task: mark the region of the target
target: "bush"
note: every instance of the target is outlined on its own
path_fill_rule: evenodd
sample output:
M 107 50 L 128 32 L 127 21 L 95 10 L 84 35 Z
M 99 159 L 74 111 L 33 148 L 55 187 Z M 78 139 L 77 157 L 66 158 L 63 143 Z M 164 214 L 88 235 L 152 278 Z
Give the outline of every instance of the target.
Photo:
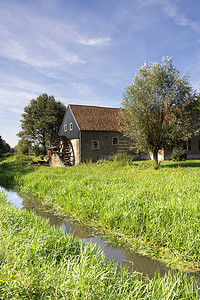
M 123 165 L 131 164 L 132 162 L 132 160 L 129 155 L 125 154 L 127 153 L 119 152 L 121 153 L 116 153 L 112 155 L 110 159 L 113 161 Z
M 179 149 L 174 149 L 172 153 L 171 158 L 173 161 L 185 161 L 187 157 L 187 153 L 183 150 Z
M 32 161 L 32 157 L 27 155 L 20 154 L 16 154 L 15 157 L 16 162 L 20 164 L 27 164 L 31 162 Z

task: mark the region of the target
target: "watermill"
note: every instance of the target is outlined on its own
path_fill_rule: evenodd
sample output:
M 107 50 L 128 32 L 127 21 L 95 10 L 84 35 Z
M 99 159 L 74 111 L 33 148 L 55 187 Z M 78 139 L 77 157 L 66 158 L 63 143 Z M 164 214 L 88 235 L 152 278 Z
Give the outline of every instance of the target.
M 49 160 L 50 165 L 57 166 L 69 166 L 74 165 L 75 158 L 74 155 L 73 149 L 71 143 L 67 138 L 66 136 L 57 136 L 54 142 L 54 146 L 48 148 L 48 152 Z

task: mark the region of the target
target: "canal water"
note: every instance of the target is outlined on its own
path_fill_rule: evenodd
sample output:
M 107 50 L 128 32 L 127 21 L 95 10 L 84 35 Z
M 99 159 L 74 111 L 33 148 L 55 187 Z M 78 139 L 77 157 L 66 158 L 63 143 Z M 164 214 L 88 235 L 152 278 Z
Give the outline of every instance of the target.
M 128 267 L 131 271 L 137 271 L 152 278 L 156 272 L 163 276 L 169 269 L 163 264 L 146 256 L 140 255 L 132 251 L 126 247 L 121 245 L 112 244 L 106 240 L 106 238 L 95 234 L 91 228 L 83 225 L 76 221 L 71 220 L 71 218 L 62 217 L 51 212 L 45 211 L 42 208 L 35 198 L 25 195 L 13 190 L 1 187 L 0 188 L 2 190 L 7 194 L 7 201 L 12 205 L 20 209 L 28 210 L 28 211 L 32 210 L 38 215 L 49 220 L 50 225 L 53 225 L 59 228 L 68 234 L 72 234 L 82 240 L 86 243 L 96 244 L 99 249 L 105 253 L 106 257 L 114 260 L 121 265 Z

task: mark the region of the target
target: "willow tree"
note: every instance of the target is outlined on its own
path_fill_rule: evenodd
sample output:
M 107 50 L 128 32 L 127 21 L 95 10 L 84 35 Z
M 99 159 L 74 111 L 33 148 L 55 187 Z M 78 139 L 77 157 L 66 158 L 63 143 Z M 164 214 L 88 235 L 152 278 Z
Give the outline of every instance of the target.
M 154 161 L 158 164 L 158 151 L 162 149 L 186 141 L 191 137 L 194 131 L 194 124 L 192 123 L 193 113 L 198 104 L 198 100 L 191 88 L 188 80 L 188 76 L 181 76 L 180 72 L 173 66 L 171 58 L 163 58 L 162 63 L 145 63 L 134 77 L 133 82 L 126 87 L 121 106 L 122 129 L 124 134 L 133 140 L 133 145 L 137 151 L 148 152 L 152 152 Z

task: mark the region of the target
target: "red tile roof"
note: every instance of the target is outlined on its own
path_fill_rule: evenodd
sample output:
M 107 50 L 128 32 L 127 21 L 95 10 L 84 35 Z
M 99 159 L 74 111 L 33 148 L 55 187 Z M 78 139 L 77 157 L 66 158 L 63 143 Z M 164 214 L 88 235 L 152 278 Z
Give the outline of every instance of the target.
M 119 131 L 120 127 L 119 126 L 119 113 L 120 109 L 118 108 L 111 108 L 94 106 L 76 105 L 69 105 L 80 128 L 80 130 L 95 131 Z

